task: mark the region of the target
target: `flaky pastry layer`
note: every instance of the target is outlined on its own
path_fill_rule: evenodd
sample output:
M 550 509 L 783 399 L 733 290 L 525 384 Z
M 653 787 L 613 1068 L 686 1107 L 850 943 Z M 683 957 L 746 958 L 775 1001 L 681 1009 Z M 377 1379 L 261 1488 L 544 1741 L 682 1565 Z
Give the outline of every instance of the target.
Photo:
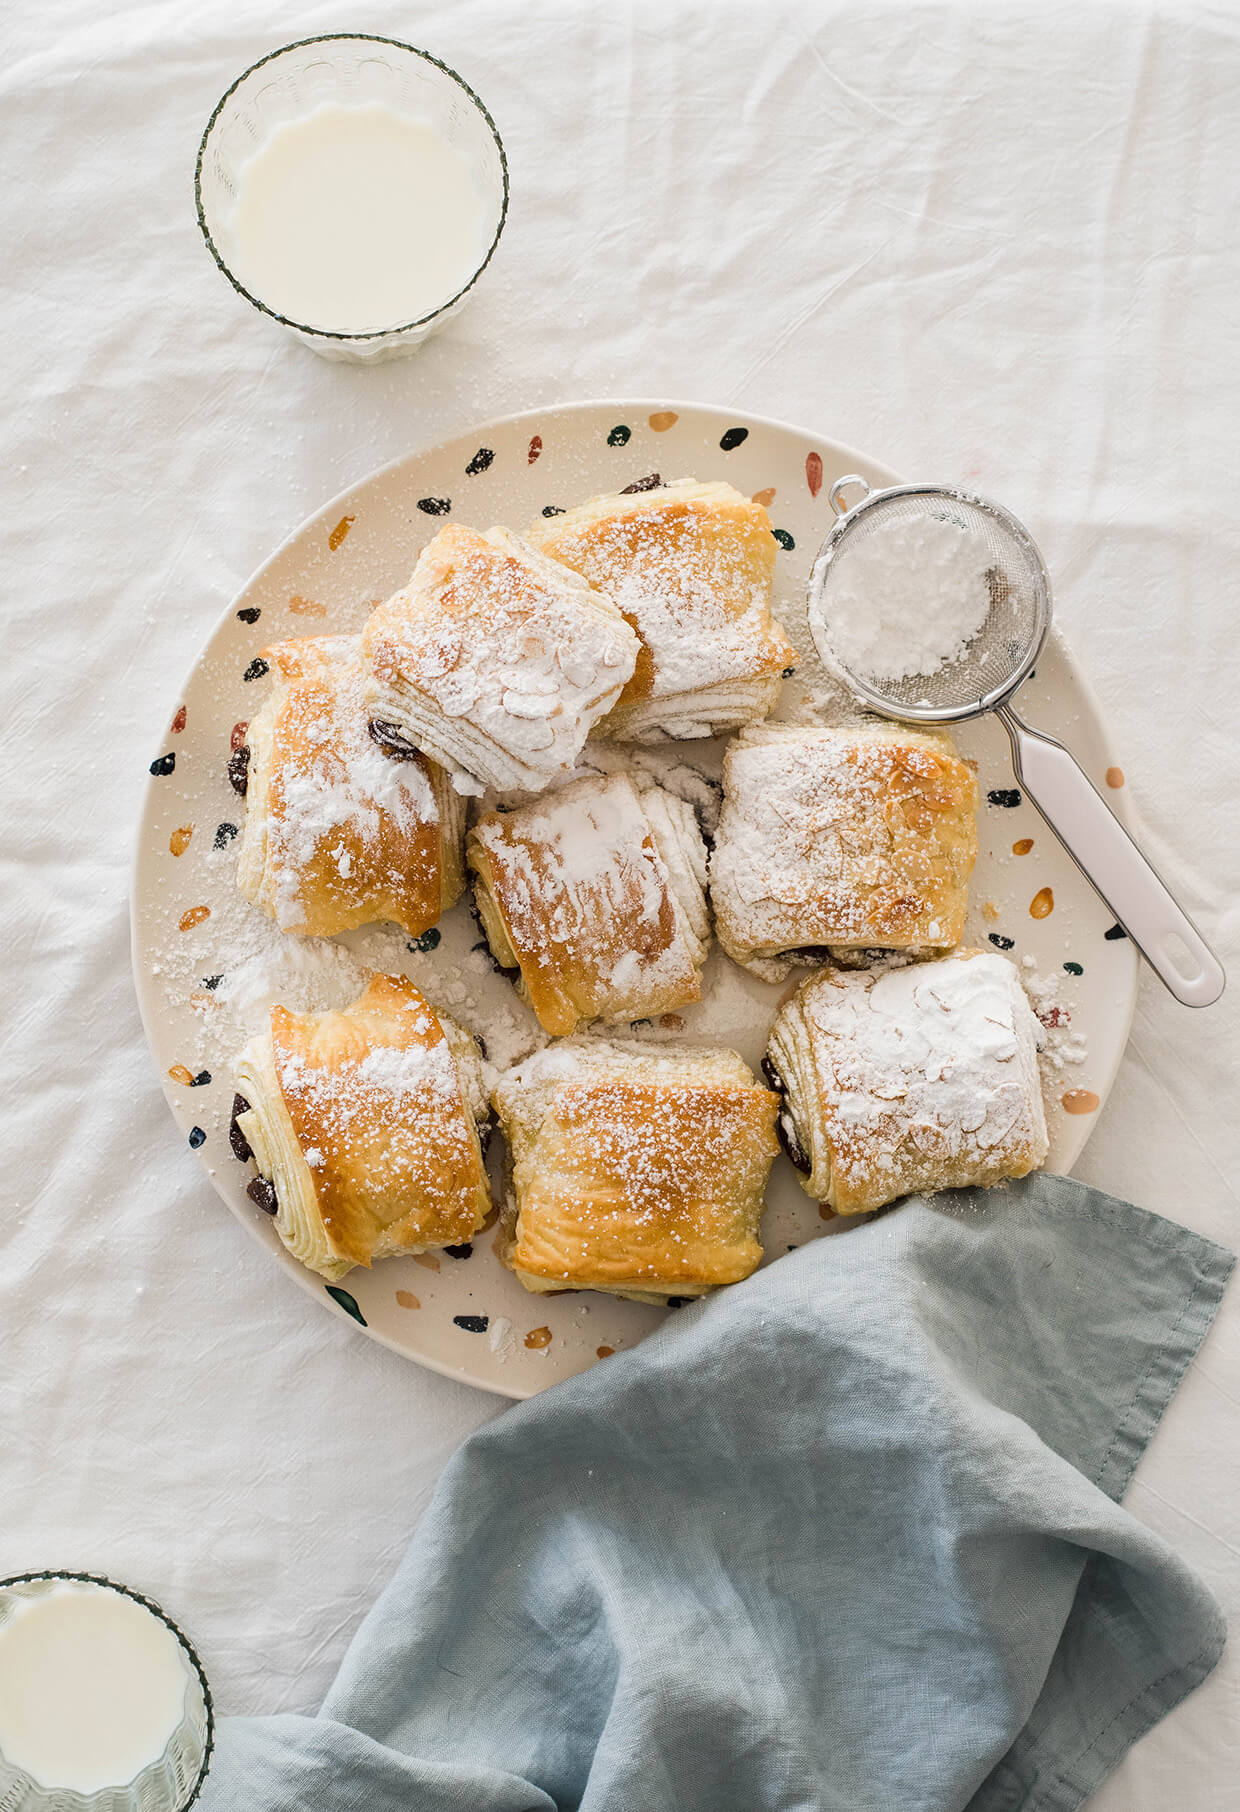
M 478 1131 L 488 1111 L 477 1049 L 469 1034 L 448 1017 L 437 1015 L 410 981 L 401 976 L 375 976 L 352 1006 L 339 1011 L 304 1015 L 273 1005 L 268 1029 L 248 1043 L 235 1068 L 235 1088 L 245 1104 L 234 1122 L 276 1198 L 276 1230 L 294 1257 L 329 1280 L 383 1258 L 467 1241 L 484 1223 L 492 1207 Z
M 638 639 L 613 604 L 577 575 L 502 527 L 482 533 L 455 523 L 443 528 L 421 552 L 409 586 L 375 609 L 362 634 L 363 652 L 369 667 L 367 707 L 378 726 L 424 751 L 452 772 L 460 791 L 539 791 L 557 774 L 571 770 L 590 730 L 617 701 L 640 653 Z
M 777 546 L 766 510 L 727 484 L 684 481 L 595 497 L 558 516 L 538 520 L 527 533 L 533 544 L 574 570 L 615 603 L 642 640 L 635 671 L 596 734 L 637 742 L 707 737 L 765 716 L 776 702 L 782 677 L 799 663 L 799 653 L 772 616 L 770 606 Z
M 325 936 L 388 919 L 416 937 L 432 927 L 463 891 L 464 804 L 441 767 L 417 753 L 402 761 L 388 758 L 370 736 L 363 691 L 366 674 L 357 637 L 338 636 L 287 641 L 262 651 L 272 673 L 269 695 L 247 729 L 248 760 L 245 820 L 236 875 L 241 892 L 289 934 Z
M 970 878 L 977 851 L 977 781 L 946 733 L 917 731 L 903 726 L 865 724 L 838 728 L 768 725 L 752 726 L 731 744 L 723 761 L 724 800 L 710 867 L 711 897 L 719 940 L 732 959 L 767 980 L 782 980 L 796 960 L 817 961 L 840 951 L 878 949 L 930 952 L 954 948 L 963 932 Z
M 565 1035 L 588 1019 L 629 1020 L 665 1012 L 701 997 L 701 973 L 709 948 L 710 922 L 704 892 L 706 853 L 691 807 L 646 778 L 621 772 L 583 778 L 513 811 L 487 813 L 470 831 L 466 858 L 475 878 L 474 899 L 491 951 L 502 968 L 518 970 L 517 988 L 549 1033 Z
M 758 1083 L 736 1052 L 710 1048 L 661 1048 L 595 1039 L 558 1041 L 504 1076 L 492 1096 L 507 1140 L 509 1174 L 499 1253 L 527 1289 L 537 1293 L 588 1288 L 644 1301 L 700 1295 L 751 1274 L 762 1258 L 758 1235 L 766 1179 L 777 1148 L 774 1130 L 777 1098 Z
M 768 1076 L 782 1088 L 786 1143 L 808 1194 L 843 1215 L 871 1211 L 910 1193 L 986 1185 L 1027 1174 L 1045 1161 L 1048 1139 L 1037 1057 L 1039 1027 L 1013 964 L 994 952 L 964 950 L 941 959 L 866 970 L 822 969 L 803 983 L 772 1024 L 766 1063 Z

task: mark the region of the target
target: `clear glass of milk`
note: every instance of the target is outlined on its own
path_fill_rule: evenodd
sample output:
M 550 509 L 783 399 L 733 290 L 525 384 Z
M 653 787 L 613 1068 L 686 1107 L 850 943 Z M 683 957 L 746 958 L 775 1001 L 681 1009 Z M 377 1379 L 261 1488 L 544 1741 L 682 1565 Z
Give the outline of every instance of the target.
M 195 1651 L 160 1609 L 138 1594 L 92 1575 L 41 1573 L 0 1581 L 0 1805 L 4 1812 L 183 1812 L 195 1799 L 207 1771 L 212 1739 L 212 1711 L 206 1681 Z
M 330 34 L 285 46 L 243 72 L 217 105 L 201 141 L 195 183 L 199 221 L 210 252 L 239 293 L 325 357 L 372 361 L 412 351 L 462 305 L 493 255 L 507 215 L 508 177 L 503 145 L 488 110 L 458 75 L 429 54 L 398 41 L 364 35 Z

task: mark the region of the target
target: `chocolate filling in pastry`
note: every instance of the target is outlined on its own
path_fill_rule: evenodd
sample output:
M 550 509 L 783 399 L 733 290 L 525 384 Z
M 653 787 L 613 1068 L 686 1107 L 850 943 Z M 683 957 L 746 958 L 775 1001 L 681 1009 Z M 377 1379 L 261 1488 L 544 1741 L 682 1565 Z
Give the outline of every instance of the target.
M 801 1147 L 786 1107 L 787 1098 L 783 1079 L 769 1057 L 764 1055 L 761 1065 L 762 1072 L 769 1086 L 780 1097 L 781 1109 L 776 1121 L 776 1134 L 782 1148 L 792 1164 L 802 1175 L 810 1175 L 812 1168 L 811 1162 Z
M 471 946 L 471 950 L 483 949 L 494 971 L 512 980 L 519 977 L 521 973 L 519 965 L 507 966 L 503 965 L 493 951 L 486 933 L 486 928 L 472 888 L 468 902 L 468 911 L 483 935 L 481 941 Z
M 242 1094 L 234 1094 L 229 1131 L 230 1146 L 235 1157 L 242 1162 L 249 1162 L 253 1156 L 251 1148 L 238 1124 L 238 1115 L 250 1111 L 251 1105 Z
M 471 945 L 471 953 L 481 951 L 487 959 L 493 971 L 503 973 L 485 937 Z M 472 915 L 477 918 L 476 912 Z
M 380 746 L 384 753 L 395 759 L 407 760 L 417 758 L 421 752 L 401 734 L 395 726 L 387 721 L 371 719 L 368 724 L 368 730 L 372 740 Z
M 704 774 L 701 778 L 714 797 L 713 809 L 708 813 L 706 805 L 696 800 L 691 802 L 693 813 L 704 845 L 708 851 L 714 851 L 716 839 L 715 834 L 718 824 L 723 798 L 723 790 L 722 783 Z
M 256 1205 L 265 1212 L 273 1216 L 277 1214 L 279 1206 L 276 1190 L 270 1181 L 260 1176 L 252 1179 L 247 1188 L 247 1194 Z

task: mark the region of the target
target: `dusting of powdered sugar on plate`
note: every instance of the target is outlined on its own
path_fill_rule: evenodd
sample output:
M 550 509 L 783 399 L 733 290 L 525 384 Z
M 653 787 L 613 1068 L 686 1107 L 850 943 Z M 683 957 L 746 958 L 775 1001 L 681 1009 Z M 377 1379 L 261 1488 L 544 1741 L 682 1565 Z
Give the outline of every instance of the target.
M 1084 1064 L 1088 1056 L 1088 1041 L 1083 1031 L 1074 1021 L 1069 989 L 1063 973 L 1042 974 L 1034 957 L 1027 955 L 1021 959 L 1020 978 L 1041 1028 L 1039 1043 L 1039 1062 L 1048 1101 L 1055 1098 L 1058 1084 L 1065 1071 Z

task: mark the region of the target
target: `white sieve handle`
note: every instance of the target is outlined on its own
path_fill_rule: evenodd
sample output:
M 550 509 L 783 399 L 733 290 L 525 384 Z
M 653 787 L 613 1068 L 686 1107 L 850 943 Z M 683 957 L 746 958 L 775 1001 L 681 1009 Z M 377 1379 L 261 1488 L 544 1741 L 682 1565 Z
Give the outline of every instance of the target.
M 996 708 L 1011 740 L 1015 774 L 1022 787 L 1080 869 L 1114 913 L 1117 920 L 1173 995 L 1185 1005 L 1203 1008 L 1219 998 L 1226 982 L 1223 968 L 1198 931 L 1070 753 L 1060 743 L 1025 724 L 1007 704 Z

